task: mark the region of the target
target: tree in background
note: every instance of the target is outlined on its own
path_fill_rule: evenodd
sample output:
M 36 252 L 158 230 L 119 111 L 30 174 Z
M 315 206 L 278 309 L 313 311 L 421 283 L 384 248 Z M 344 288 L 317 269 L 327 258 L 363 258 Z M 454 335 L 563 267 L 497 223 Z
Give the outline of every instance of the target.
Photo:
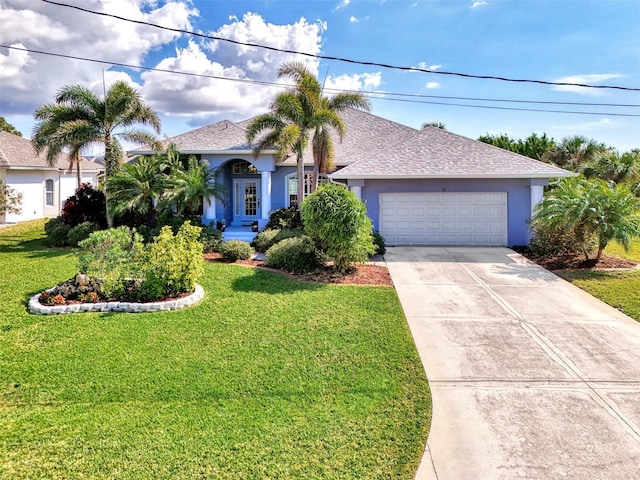
M 601 156 L 611 153 L 614 149 L 604 144 L 588 138 L 577 135 L 564 138 L 555 149 L 546 154 L 545 160 L 560 167 L 579 172 L 583 170 L 586 166 L 597 162 Z
M 7 122 L 5 118 L 1 116 L 0 117 L 0 131 L 6 131 L 8 132 L 16 135 L 22 137 L 22 133 L 15 128 L 14 126 Z
M 108 88 L 103 99 L 87 88 L 77 85 L 64 87 L 57 93 L 54 104 L 47 104 L 37 109 L 34 115 L 37 121 L 33 133 L 33 140 L 36 150 L 41 151 L 48 147 L 48 158 L 51 164 L 64 149 L 69 149 L 73 161 L 80 166 L 80 152 L 84 147 L 98 143 L 103 144 L 105 149 L 105 165 L 107 178 L 114 174 L 122 164 L 124 157 L 122 147 L 118 139 L 130 142 L 156 146 L 155 137 L 146 130 L 136 127 L 140 125 L 152 127 L 157 134 L 160 130 L 160 121 L 157 113 L 145 104 L 138 92 L 124 81 L 117 81 Z M 112 215 L 108 215 L 110 225 Z
M 548 137 L 545 132 L 541 137 L 534 133 L 524 140 L 520 139 L 516 140 L 511 138 L 505 134 L 497 135 L 483 135 L 478 138 L 479 141 L 538 160 L 544 161 L 545 156 L 556 149 L 556 144 L 554 140 Z
M 425 129 L 425 128 L 430 126 L 438 128 L 446 131 L 447 129 L 445 124 L 441 122 L 432 121 L 430 122 L 426 122 L 422 124 L 421 129 Z
M 0 180 L 0 215 L 4 215 L 5 213 L 20 214 L 22 210 L 21 206 L 23 197 L 22 193 L 5 184 L 4 180 Z

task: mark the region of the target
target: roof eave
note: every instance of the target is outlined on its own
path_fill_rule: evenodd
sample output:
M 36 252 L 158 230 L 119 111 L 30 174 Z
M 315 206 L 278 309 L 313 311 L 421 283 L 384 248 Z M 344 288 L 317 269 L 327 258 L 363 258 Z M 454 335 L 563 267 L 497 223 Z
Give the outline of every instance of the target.
M 540 173 L 520 174 L 441 174 L 437 175 L 433 174 L 428 175 L 422 174 L 395 174 L 391 175 L 387 174 L 354 174 L 340 175 L 339 171 L 329 175 L 330 178 L 335 179 L 347 180 L 352 179 L 356 180 L 377 179 L 385 180 L 390 179 L 484 179 L 523 179 L 534 178 L 541 179 L 560 178 L 577 176 L 578 174 L 571 172 L 560 172 L 556 174 L 544 174 Z
M 216 155 L 253 155 L 253 150 L 207 150 L 199 149 L 193 150 L 183 149 L 179 149 L 180 154 L 193 155 L 197 154 Z M 135 150 L 133 151 L 126 151 L 127 155 L 131 156 L 140 155 L 151 155 L 159 153 L 159 152 L 151 150 Z M 264 150 L 260 153 L 265 154 L 276 154 L 276 150 Z

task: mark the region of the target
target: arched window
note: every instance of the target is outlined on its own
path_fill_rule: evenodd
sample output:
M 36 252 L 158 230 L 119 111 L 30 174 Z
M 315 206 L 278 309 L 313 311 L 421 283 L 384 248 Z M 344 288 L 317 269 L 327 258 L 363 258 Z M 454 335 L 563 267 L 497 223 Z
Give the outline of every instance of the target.
M 297 205 L 297 176 L 295 172 L 286 176 L 285 177 L 286 193 L 285 204 L 286 206 Z M 304 188 L 304 193 L 305 197 L 309 195 L 313 176 L 312 172 L 304 176 L 305 187 Z M 322 174 L 319 177 L 318 185 L 329 183 L 329 179 L 326 175 Z
M 45 204 L 48 206 L 53 206 L 55 205 L 55 201 L 54 180 L 52 179 L 46 179 L 45 182 Z

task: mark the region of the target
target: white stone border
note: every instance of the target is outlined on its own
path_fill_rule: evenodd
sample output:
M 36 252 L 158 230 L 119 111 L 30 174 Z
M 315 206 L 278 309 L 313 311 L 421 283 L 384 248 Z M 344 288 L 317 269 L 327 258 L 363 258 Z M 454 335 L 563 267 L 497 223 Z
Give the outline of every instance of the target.
M 191 295 L 174 300 L 144 303 L 114 301 L 110 302 L 88 303 L 82 303 L 50 306 L 42 305 L 39 301 L 40 293 L 30 298 L 28 308 L 31 313 L 41 315 L 49 315 L 75 313 L 90 312 L 123 312 L 132 313 L 157 312 L 177 310 L 192 306 L 201 301 L 205 295 L 204 289 L 200 285 L 196 285 L 195 291 Z

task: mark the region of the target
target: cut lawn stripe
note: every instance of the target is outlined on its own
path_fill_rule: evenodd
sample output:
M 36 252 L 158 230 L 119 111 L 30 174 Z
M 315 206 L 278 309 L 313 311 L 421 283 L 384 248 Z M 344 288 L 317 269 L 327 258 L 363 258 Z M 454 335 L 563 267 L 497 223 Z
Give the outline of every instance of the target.
M 430 422 L 430 397 L 424 373 L 394 289 L 383 287 L 326 286 L 299 282 L 274 274 L 239 266 L 207 263 L 201 281 L 207 295 L 202 303 L 186 310 L 151 314 L 74 314 L 44 317 L 27 314 L 25 302 L 32 295 L 75 274 L 75 260 L 72 250 L 43 248 L 42 221 L 0 229 L 0 478 L 24 479 L 53 478 L 191 479 L 196 478 L 363 479 L 413 478 L 423 451 Z

